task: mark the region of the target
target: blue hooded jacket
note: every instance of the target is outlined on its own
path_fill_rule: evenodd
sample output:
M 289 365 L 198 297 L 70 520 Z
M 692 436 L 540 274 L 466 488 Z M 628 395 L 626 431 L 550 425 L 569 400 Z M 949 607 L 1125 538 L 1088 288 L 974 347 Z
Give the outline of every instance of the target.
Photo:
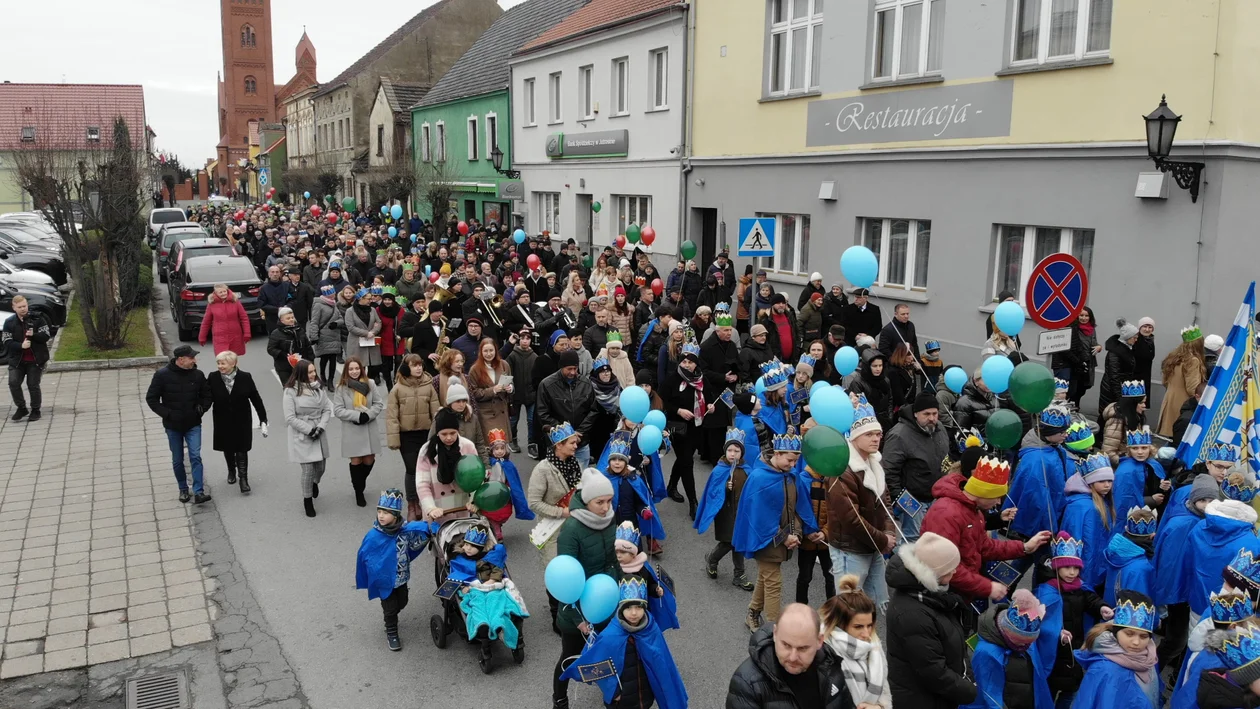
M 768 404 L 764 393 L 759 396 L 762 408 L 756 413 L 756 418 L 764 423 L 774 434 L 782 435 L 786 432 L 789 422 L 786 403 L 779 405 Z
M 1104 553 L 1103 558 L 1106 564 L 1105 587 L 1103 593 L 1104 603 L 1110 607 L 1114 607 L 1118 590 L 1126 590 L 1135 591 L 1154 599 L 1155 570 L 1152 562 L 1144 549 L 1121 533 L 1114 535 Z
M 1008 495 L 1003 508 L 1017 507 L 1018 511 L 1010 529 L 1030 538 L 1040 531 L 1057 529 L 1066 504 L 1064 489 L 1068 476 L 1075 472 L 1075 467 L 1065 449 L 1042 441 L 1036 431 L 1031 431 L 1024 438 Z
M 1209 502 L 1204 519 L 1198 522 L 1188 536 L 1184 558 L 1183 575 L 1189 577 L 1188 598 L 1191 612 L 1202 617 L 1209 609 L 1209 594 L 1220 589 L 1222 582 L 1222 572 L 1240 549 L 1245 548 L 1260 556 L 1260 541 L 1255 532 L 1256 513 L 1249 505 L 1233 500 Z
M 1184 663 L 1176 679 L 1173 693 L 1170 702 L 1170 709 L 1198 709 L 1197 696 L 1202 671 L 1224 668 L 1224 665 L 1215 653 L 1206 649 L 1206 633 L 1215 628 L 1211 618 L 1205 618 L 1191 630 L 1187 642 L 1187 649 Z
M 1148 697 L 1147 688 L 1138 681 L 1136 673 L 1113 662 L 1104 655 L 1087 650 L 1078 650 L 1073 653 L 1085 674 L 1072 706 L 1083 709 L 1159 709 Z M 1153 689 L 1157 696 L 1159 680 L 1157 672 L 1151 670 Z
M 712 470 L 707 481 L 703 492 L 697 506 L 696 517 L 693 526 L 697 532 L 703 534 L 709 527 L 725 505 L 728 491 L 726 487 L 733 473 L 733 467 L 724 458 Z M 738 467 L 744 467 L 742 462 Z
M 659 452 L 654 452 L 648 456 L 644 457 L 638 444 L 637 437 L 626 430 L 615 431 L 608 444 L 620 437 L 628 439 L 630 443 L 630 460 L 642 460 L 643 464 L 637 468 L 641 477 L 645 478 L 654 503 L 658 503 L 666 497 L 667 493 L 660 460 Z M 601 471 L 607 472 L 610 449 L 610 445 L 606 445 L 600 455 L 595 467 Z
M 610 622 L 568 667 L 560 678 L 568 680 L 581 680 L 581 668 L 610 661 L 616 673 L 593 682 L 601 689 L 605 704 L 611 704 L 620 692 L 619 678 L 625 670 L 624 664 L 628 639 L 634 637 L 638 657 L 644 668 L 648 683 L 660 709 L 687 709 L 688 695 L 659 625 L 647 614 L 646 624 L 642 629 L 632 632 L 625 629 L 619 621 Z
M 972 668 L 977 690 L 976 700 L 970 704 L 962 706 L 958 709 L 1006 709 L 1004 694 L 1007 662 L 1014 651 L 981 638 L 978 643 L 972 658 Z M 1041 657 L 1034 649 L 1030 648 L 1027 654 L 1033 670 L 1034 690 L 1034 709 L 1053 709 L 1054 703 L 1048 684 L 1048 670 Z
M 1073 474 L 1066 483 L 1065 490 L 1067 501 L 1060 526 L 1060 530 L 1069 532 L 1073 538 L 1084 542 L 1081 579 L 1085 588 L 1094 589 L 1103 581 L 1105 568 L 1101 561 L 1114 531 L 1117 527 L 1115 520 L 1111 520 L 1110 529 L 1105 525 L 1094 505 L 1093 496 L 1080 474 Z
M 436 533 L 437 527 L 429 522 L 418 521 L 404 524 L 401 528 L 392 534 L 386 531 L 377 522 L 365 536 L 357 553 L 356 574 L 356 588 L 368 590 L 369 600 L 389 597 L 394 589 L 408 582 L 410 577 L 410 563 L 424 551 L 431 536 Z
M 1114 469 L 1115 477 L 1112 494 L 1117 515 L 1123 519 L 1131 507 L 1143 507 L 1146 478 L 1151 473 L 1162 480 L 1165 476 L 1163 467 L 1152 460 L 1141 462 L 1125 456 Z
M 750 557 L 771 544 L 780 530 L 780 522 L 785 502 L 785 484 L 795 484 L 797 489 L 796 511 L 802 522 L 804 529 L 798 530 L 802 538 L 819 530 L 812 508 L 808 484 L 793 471 L 780 472 L 772 468 L 760 457 L 752 468 L 743 490 L 737 510 L 735 527 L 732 541 L 735 551 Z
M 621 477 L 607 471 L 606 463 L 602 469 L 613 483 L 613 500 L 612 505 L 614 510 L 618 509 L 619 500 L 622 486 L 618 481 L 625 480 L 636 493 L 639 502 L 635 503 L 636 513 L 635 525 L 643 535 L 658 540 L 666 539 L 666 535 L 649 488 L 646 479 L 632 468 L 628 467 Z M 642 512 L 643 508 L 651 511 L 651 517 L 645 517 Z

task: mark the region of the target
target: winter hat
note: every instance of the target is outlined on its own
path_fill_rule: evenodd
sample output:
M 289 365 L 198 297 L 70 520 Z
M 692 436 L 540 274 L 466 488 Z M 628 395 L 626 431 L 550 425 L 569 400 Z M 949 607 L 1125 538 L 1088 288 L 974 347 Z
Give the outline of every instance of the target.
M 1257 520 L 1257 512 L 1247 504 L 1232 499 L 1214 500 L 1209 502 L 1205 511 L 1205 515 L 1217 516 L 1244 522 L 1254 525 Z
M 961 474 L 966 478 L 970 478 L 979 461 L 987 454 L 984 448 L 979 446 L 974 446 L 964 450 L 961 455 L 960 462 Z
M 1011 603 L 1006 609 L 999 609 L 996 615 L 996 623 L 999 631 L 1009 647 L 1014 650 L 1021 651 L 1025 650 L 1037 640 L 1046 608 L 1030 590 L 1020 589 L 1013 594 Z
M 812 282 L 817 281 L 822 282 L 823 278 L 822 274 L 818 272 L 813 272 L 810 276 L 810 281 Z
M 596 468 L 586 468 L 582 473 L 578 487 L 583 503 L 587 503 L 600 497 L 615 495 L 611 481 Z
M 733 398 L 736 410 L 745 415 L 752 415 L 755 406 L 757 398 L 755 393 L 751 392 L 744 392 L 735 394 Z
M 960 563 L 960 554 L 957 546 L 950 540 L 932 532 L 924 532 L 912 546 L 911 553 L 915 559 L 926 566 L 939 578 L 954 571 Z
M 1156 323 L 1152 318 L 1148 317 L 1142 317 L 1138 322 L 1138 326 L 1140 330 L 1140 328 L 1148 325 L 1155 328 Z
M 1216 501 L 1221 499 L 1221 494 L 1219 485 L 1211 475 L 1204 473 L 1196 476 L 1193 481 L 1187 501 L 1187 507 L 1193 507 L 1194 503 L 1200 500 Z
M 1084 482 L 1088 485 L 1116 480 L 1107 455 L 1101 454 L 1094 454 L 1083 460 L 1080 472 Z
M 1224 345 L 1224 340 L 1221 336 L 1214 334 L 1210 334 L 1205 338 L 1204 343 L 1205 349 L 1214 353 L 1218 353 Z
M 1115 322 L 1118 329 L 1119 339 L 1123 341 L 1130 339 L 1138 335 L 1138 327 L 1128 322 L 1123 318 L 1120 318 Z
M 448 387 L 446 395 L 446 403 L 448 405 L 457 401 L 469 401 L 469 393 L 465 387 L 457 382 L 453 382 Z
M 939 404 L 935 396 L 929 392 L 925 391 L 918 394 L 914 400 L 913 405 L 913 413 L 916 414 L 928 410 L 939 410 Z
M 656 375 L 650 370 L 645 368 L 637 371 L 635 377 L 635 384 L 641 386 L 645 385 L 652 386 L 656 386 Z
M 1005 497 L 1008 493 L 1011 470 L 1008 462 L 997 458 L 984 457 L 978 462 L 963 488 L 965 492 L 969 493 L 977 498 L 996 499 Z
M 549 347 L 554 348 L 557 341 L 561 338 L 567 338 L 567 333 L 562 329 L 557 329 L 550 335 L 549 340 Z
M 751 326 L 750 331 L 750 337 L 755 337 L 760 335 L 764 335 L 768 334 L 767 328 L 763 325 L 758 323 Z
M 579 357 L 578 353 L 572 350 L 567 350 L 559 355 L 558 362 L 558 367 L 563 368 L 572 366 L 575 367 L 579 366 Z
M 816 304 L 820 302 L 823 298 L 822 293 L 818 292 L 814 292 L 810 297 L 810 301 Z
M 434 422 L 434 431 L 439 432 L 445 430 L 458 430 L 460 426 L 459 416 L 452 410 L 446 407 L 444 407 L 439 410 Z
M 786 296 L 782 293 L 776 293 L 772 299 L 772 305 L 787 304 L 787 300 Z
M 1052 557 L 1051 568 L 1055 569 L 1072 567 L 1079 568 L 1083 567 L 1083 552 L 1084 542 L 1073 538 L 1067 531 L 1061 531 L 1050 541 L 1050 549 Z

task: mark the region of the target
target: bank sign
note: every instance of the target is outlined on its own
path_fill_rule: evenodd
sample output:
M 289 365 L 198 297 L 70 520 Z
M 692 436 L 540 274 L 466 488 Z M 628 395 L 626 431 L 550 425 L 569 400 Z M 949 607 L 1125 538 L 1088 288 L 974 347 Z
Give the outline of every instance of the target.
M 1009 136 L 1012 110 L 1013 81 L 997 80 L 964 85 L 874 94 L 855 97 L 814 101 L 808 105 L 807 147 L 909 141 L 920 141 Z
M 575 134 L 555 133 L 548 136 L 546 144 L 546 155 L 552 159 L 610 157 L 625 157 L 628 153 L 628 130 L 597 131 Z

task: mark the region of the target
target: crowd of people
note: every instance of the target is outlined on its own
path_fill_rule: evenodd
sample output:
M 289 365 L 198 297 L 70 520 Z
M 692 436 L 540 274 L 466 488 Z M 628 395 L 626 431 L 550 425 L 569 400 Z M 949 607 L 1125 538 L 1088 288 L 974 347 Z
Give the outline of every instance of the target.
M 668 537 L 656 507 L 667 499 L 686 505 L 696 533 L 714 535 L 704 572 L 713 580 L 729 554 L 733 585 L 748 592 L 749 655 L 731 679 L 727 707 L 1030 707 L 1226 709 L 1260 704 L 1260 622 L 1251 617 L 1260 593 L 1260 547 L 1251 503 L 1258 490 L 1236 447 L 1217 444 L 1189 468 L 1172 457 L 1223 343 L 1191 326 L 1160 362 L 1165 394 L 1158 421 L 1148 421 L 1156 322 L 1119 320 L 1108 337 L 1087 307 L 1072 326 L 1071 348 L 1052 357 L 1057 399 L 1043 411 L 1028 412 L 987 386 L 979 368 L 955 392 L 940 342 L 920 339 L 909 305 L 896 304 L 888 321 L 868 291 L 812 277 L 794 302 L 751 265 L 740 276 L 725 250 L 707 267 L 685 259 L 659 274 L 648 251 L 630 244 L 584 255 L 577 245 L 473 220 L 437 224 L 363 212 L 330 218 L 259 205 L 234 212 L 205 208 L 191 216 L 227 239 L 267 277 L 258 295 L 268 328 L 267 349 L 281 382 L 289 460 L 299 466 L 304 513 L 313 518 L 335 418 L 358 506 L 367 506 L 367 481 L 383 445 L 401 454 L 405 478 L 379 499 L 376 523 L 359 554 L 359 585 L 381 601 L 389 647 L 399 649 L 397 614 L 405 606 L 409 563 L 449 522 L 473 523 L 442 547 L 470 637 L 515 637 L 526 614 L 503 570 L 502 527 L 512 517 L 529 521 L 544 565 L 561 555 L 575 558 L 587 575 L 617 578 L 620 600 L 611 618 L 595 624 L 549 592 L 551 625 L 563 647 L 553 675 L 553 706 L 567 708 L 569 679 L 600 683 L 608 707 L 686 706 L 689 700 L 666 643 L 679 624 L 672 584 L 652 565 Z M 251 334 L 240 304 L 226 286 L 212 293 L 200 344 L 213 343 L 218 371 L 204 378 L 186 344 L 154 378 L 147 400 L 166 426 L 182 501 L 205 502 L 199 447 L 201 416 L 214 411 L 214 449 L 224 452 L 230 483 L 247 493 L 252 415 L 267 436 L 267 411 L 250 376 L 235 366 Z M 803 456 L 803 436 L 814 427 L 808 393 L 819 382 L 844 387 L 854 406 L 847 467 L 837 478 L 820 475 Z M 512 492 L 506 508 L 483 511 L 456 480 L 460 460 L 471 455 Z M 621 393 L 641 387 L 665 424 L 659 447 L 642 450 L 641 424 L 623 415 Z M 985 443 L 985 422 L 1000 409 L 1018 413 L 1024 436 L 1008 450 Z M 1026 362 L 1020 343 L 988 321 L 981 354 Z M 836 352 L 847 345 L 860 353 L 855 372 L 838 371 Z M 783 566 L 796 558 L 795 596 L 783 600 Z M 1097 383 L 1099 419 L 1085 419 L 1080 402 Z M 809 605 L 815 561 L 821 568 L 826 598 Z M 508 593 L 491 614 L 476 593 Z M 536 464 L 518 472 L 509 455 L 525 452 Z M 192 464 L 191 494 L 182 465 L 185 446 Z M 698 486 L 695 458 L 713 468 Z

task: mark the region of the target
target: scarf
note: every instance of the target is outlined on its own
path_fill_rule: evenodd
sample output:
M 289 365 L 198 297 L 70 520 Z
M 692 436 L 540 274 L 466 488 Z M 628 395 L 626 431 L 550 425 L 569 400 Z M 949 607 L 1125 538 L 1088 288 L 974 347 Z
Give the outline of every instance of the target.
M 585 526 L 593 530 L 602 530 L 608 527 L 615 520 L 615 510 L 610 506 L 606 514 L 601 516 L 585 508 L 577 509 L 571 509 L 570 516 L 576 519 Z
M 1154 677 L 1153 672 L 1157 662 L 1157 653 L 1153 643 L 1148 643 L 1146 650 L 1139 653 L 1127 652 L 1120 647 L 1113 632 L 1104 632 L 1098 636 L 1093 645 L 1092 650 L 1096 653 L 1104 656 L 1110 661 L 1134 672 L 1141 684 L 1146 685 L 1150 683 Z
M 566 483 L 569 485 L 570 489 L 576 488 L 581 478 L 581 469 L 575 456 L 564 460 L 559 459 L 555 454 L 554 449 L 547 454 L 547 459 L 561 474 Z
M 361 411 L 365 411 L 368 406 L 368 395 L 370 391 L 368 380 L 347 379 L 346 384 L 353 394 L 353 409 Z
M 704 386 L 703 375 L 698 367 L 694 372 L 690 372 L 678 365 L 677 371 L 682 379 L 679 389 L 680 393 L 690 386 L 695 390 L 695 397 L 696 403 L 694 411 L 695 415 L 694 423 L 698 426 L 702 423 L 707 407 L 703 390 Z
M 400 310 L 399 306 L 396 303 L 392 306 L 388 306 L 382 305 L 378 307 L 378 313 L 389 318 L 395 318 Z
M 623 573 L 628 574 L 636 574 L 640 572 L 647 560 L 647 556 L 645 552 L 640 552 L 631 563 L 620 563 L 619 565 Z
M 612 414 L 617 414 L 620 408 L 619 399 L 622 390 L 621 385 L 616 376 L 612 376 L 609 382 L 605 383 L 600 380 L 597 372 L 592 372 L 590 376 L 595 395 L 595 400 L 605 413 Z
M 437 446 L 437 454 L 436 458 L 438 483 L 448 485 L 454 482 L 457 466 L 461 456 L 459 440 L 452 446 L 444 445 L 436 435 L 431 439 L 430 444 Z
M 378 530 L 390 536 L 395 536 L 401 529 L 403 525 L 403 520 L 395 514 L 392 523 L 388 525 L 382 525 L 378 520 L 374 522 L 374 527 Z
M 1092 323 L 1088 324 L 1078 324 L 1078 328 L 1080 332 L 1084 335 L 1088 337 L 1093 337 L 1095 333 L 1095 325 Z
M 1082 588 L 1081 576 L 1072 582 L 1065 582 L 1056 577 L 1047 582 L 1048 583 L 1062 593 L 1077 591 Z
M 886 688 L 887 670 L 886 659 L 877 637 L 873 636 L 871 641 L 867 642 L 851 636 L 839 628 L 834 628 L 825 642 L 840 656 L 843 675 L 850 694 L 855 704 L 872 704 L 881 705 L 885 702 L 882 696 Z
M 336 307 L 337 304 L 335 295 L 331 296 L 324 296 L 320 295 L 320 300 L 330 306 Z
M 371 306 L 361 304 L 356 301 L 352 307 L 357 317 L 363 322 L 365 327 L 370 326 L 370 318 Z
M 224 384 L 226 389 L 229 394 L 232 392 L 234 385 L 234 381 L 239 370 L 234 368 L 229 374 L 221 374 L 221 378 Z

